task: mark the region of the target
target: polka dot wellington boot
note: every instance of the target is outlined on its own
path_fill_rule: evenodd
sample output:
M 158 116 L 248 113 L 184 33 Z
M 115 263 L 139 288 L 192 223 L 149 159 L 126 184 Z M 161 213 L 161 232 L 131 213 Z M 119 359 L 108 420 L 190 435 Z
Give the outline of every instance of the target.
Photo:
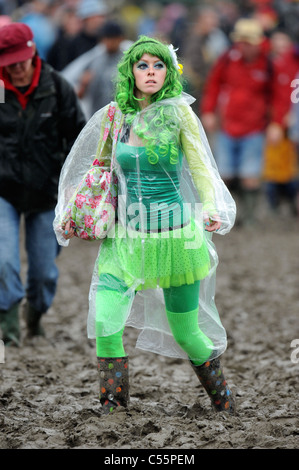
M 201 365 L 197 366 L 190 361 L 192 367 L 211 400 L 211 404 L 215 411 L 220 412 L 224 411 L 235 415 L 235 402 L 232 394 L 227 384 L 220 364 L 220 360 L 216 358 Z
M 98 364 L 100 387 L 100 401 L 104 414 L 107 414 L 119 406 L 127 407 L 129 400 L 129 380 L 128 357 L 112 358 L 106 358 L 98 357 Z

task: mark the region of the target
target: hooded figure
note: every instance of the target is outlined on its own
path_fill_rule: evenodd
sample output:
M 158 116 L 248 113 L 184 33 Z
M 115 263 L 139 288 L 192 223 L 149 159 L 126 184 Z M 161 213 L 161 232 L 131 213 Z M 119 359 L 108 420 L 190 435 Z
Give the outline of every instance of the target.
M 120 404 L 126 406 L 129 398 L 128 383 L 128 358 L 123 347 L 122 336 L 125 324 L 141 329 L 136 347 L 168 356 L 188 359 L 210 396 L 215 409 L 233 412 L 234 402 L 223 377 L 218 358 L 226 348 L 226 333 L 214 304 L 215 286 L 215 274 L 218 258 L 211 236 L 213 231 L 224 234 L 230 230 L 235 220 L 235 203 L 220 177 L 200 122 L 189 106 L 195 99 L 182 92 L 181 75 L 182 67 L 178 62 L 174 48 L 152 38 L 142 36 L 125 52 L 119 64 L 116 85 L 116 100 L 94 114 L 77 139 L 61 173 L 58 202 L 54 227 L 59 243 L 66 246 L 73 235 L 72 220 L 62 224 L 64 213 L 74 191 L 92 164 L 102 166 L 103 170 L 109 170 L 111 162 L 118 179 L 118 202 L 117 221 L 101 244 L 95 266 L 90 289 L 90 304 L 87 329 L 89 338 L 96 338 L 100 378 L 101 402 L 106 413 Z

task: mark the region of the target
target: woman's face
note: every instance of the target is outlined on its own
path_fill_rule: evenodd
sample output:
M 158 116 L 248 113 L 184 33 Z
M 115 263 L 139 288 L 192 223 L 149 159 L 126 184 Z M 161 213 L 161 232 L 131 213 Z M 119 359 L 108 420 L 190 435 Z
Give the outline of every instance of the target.
M 136 98 L 147 98 L 156 93 L 162 88 L 165 80 L 167 69 L 164 63 L 159 57 L 148 54 L 143 54 L 140 60 L 134 64 L 133 69 L 133 73 L 135 78 Z

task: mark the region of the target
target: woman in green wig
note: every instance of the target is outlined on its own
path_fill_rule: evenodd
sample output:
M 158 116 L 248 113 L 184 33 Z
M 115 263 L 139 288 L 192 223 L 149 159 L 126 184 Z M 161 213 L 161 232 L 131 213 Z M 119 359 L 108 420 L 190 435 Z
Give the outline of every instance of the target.
M 125 52 L 118 66 L 115 100 L 93 116 L 80 134 L 65 163 L 61 175 L 54 227 L 60 244 L 66 246 L 75 233 L 70 220 L 62 229 L 61 218 L 73 191 L 94 160 L 105 169 L 109 170 L 112 161 L 118 180 L 118 204 L 117 221 L 101 244 L 95 266 L 89 295 L 88 338 L 95 338 L 100 378 L 100 399 L 104 412 L 108 413 L 118 406 L 129 406 L 129 376 L 128 359 L 123 342 L 124 326 L 134 326 L 141 330 L 135 347 L 172 357 L 186 358 L 206 390 L 216 411 L 234 412 L 235 406 L 233 397 L 224 377 L 219 358 L 226 348 L 226 334 L 214 302 L 215 290 L 215 275 L 218 259 L 212 239 L 213 231 L 225 235 L 233 226 L 236 210 L 234 201 L 220 177 L 202 126 L 190 106 L 194 99 L 182 91 L 182 69 L 172 45 L 167 45 L 153 38 L 142 36 Z

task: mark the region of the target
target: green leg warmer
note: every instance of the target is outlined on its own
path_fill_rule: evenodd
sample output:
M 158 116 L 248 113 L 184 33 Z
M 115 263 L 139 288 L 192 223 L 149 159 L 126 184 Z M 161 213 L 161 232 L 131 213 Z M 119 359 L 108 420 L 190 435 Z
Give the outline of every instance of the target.
M 97 357 L 103 357 L 118 358 L 127 356 L 124 349 L 122 337 L 124 329 L 124 324 L 127 317 L 127 313 L 130 301 L 129 297 L 125 295 L 127 287 L 122 281 L 109 274 L 101 274 L 100 281 L 96 297 L 96 337 Z M 110 330 L 114 334 L 109 334 Z
M 116 358 L 125 357 L 126 355 L 123 345 L 122 334 L 123 336 L 124 327 L 122 330 L 112 335 L 105 337 L 96 337 L 96 343 L 97 357 L 112 358 Z
M 168 289 L 164 289 L 164 294 L 167 316 L 170 328 L 176 341 L 187 354 L 190 359 L 195 365 L 199 365 L 205 362 L 211 355 L 213 347 L 213 343 L 200 329 L 198 325 L 198 313 L 199 297 L 200 281 L 196 281 L 194 284 L 177 287 L 172 287 Z
M 200 329 L 198 325 L 198 309 L 182 313 L 166 311 L 169 324 L 175 340 L 188 355 L 193 364 L 200 365 L 207 361 L 211 355 L 213 348 L 213 343 Z

